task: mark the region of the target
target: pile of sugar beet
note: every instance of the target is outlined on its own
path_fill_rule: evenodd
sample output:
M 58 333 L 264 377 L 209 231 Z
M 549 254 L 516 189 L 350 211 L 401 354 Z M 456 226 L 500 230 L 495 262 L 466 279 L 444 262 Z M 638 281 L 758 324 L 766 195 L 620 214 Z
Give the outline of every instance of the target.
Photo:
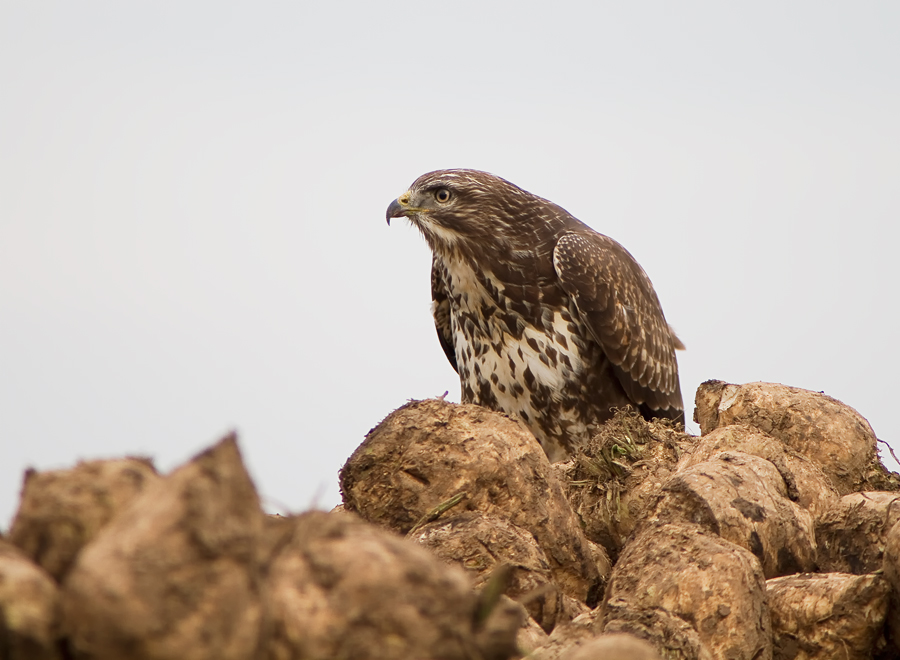
M 87 461 L 67 470 L 26 473 L 18 512 L 0 543 L 0 660 L 215 659 L 414 659 L 659 660 L 900 659 L 900 523 L 900 478 L 881 467 L 871 426 L 855 410 L 820 393 L 766 383 L 736 385 L 710 380 L 697 390 L 694 415 L 702 436 L 689 436 L 675 426 L 620 412 L 567 462 L 551 464 L 533 436 L 518 420 L 477 407 L 436 400 L 412 401 L 392 413 L 367 435 L 339 473 L 344 503 L 334 511 L 275 517 L 264 513 L 232 435 L 167 475 L 159 475 L 148 459 Z

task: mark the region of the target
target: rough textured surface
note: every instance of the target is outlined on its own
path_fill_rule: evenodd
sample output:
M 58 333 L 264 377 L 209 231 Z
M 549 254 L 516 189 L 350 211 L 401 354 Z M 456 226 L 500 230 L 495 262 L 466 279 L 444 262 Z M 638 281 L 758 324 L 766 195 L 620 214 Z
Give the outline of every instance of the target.
M 696 446 L 679 461 L 676 469 L 681 470 L 713 458 L 723 451 L 736 450 L 768 460 L 775 466 L 784 481 L 788 497 L 816 517 L 830 508 L 841 498 L 829 479 L 815 462 L 801 455 L 774 438 L 748 425 L 737 424 L 717 428 L 698 439 Z
M 631 410 L 617 412 L 613 418 L 601 425 L 598 433 L 567 462 L 554 465 L 566 489 L 566 495 L 581 520 L 587 537 L 592 541 L 603 545 L 614 560 L 638 522 L 645 517 L 648 506 L 652 504 L 662 485 L 673 472 L 680 457 L 694 446 L 696 439 L 673 427 L 672 423 L 665 420 L 647 422 Z
M 70 470 L 28 474 L 14 533 L 22 547 L 62 578 L 62 585 L 0 534 L 0 659 L 5 660 L 207 660 L 303 660 L 343 658 L 511 660 L 526 652 L 531 660 L 636 659 L 652 648 L 650 660 L 766 660 L 773 657 L 771 608 L 776 623 L 774 657 L 896 660 L 900 655 L 900 494 L 890 490 L 897 477 L 870 463 L 863 471 L 860 484 L 885 483 L 889 488 L 840 496 L 815 458 L 746 423 L 720 426 L 695 439 L 666 424 L 620 412 L 566 464 L 551 465 L 529 432 L 515 420 L 472 406 L 425 400 L 402 407 L 373 430 L 342 471 L 343 513 L 264 516 L 232 436 L 163 479 L 143 460 L 88 462 Z M 763 577 L 816 567 L 813 515 L 817 525 L 819 566 L 862 575 L 798 574 L 764 584 Z M 766 410 L 767 419 L 796 415 L 808 405 L 790 395 L 771 404 L 794 406 L 791 411 Z M 737 398 L 743 387 L 705 384 L 705 396 Z M 606 544 L 619 559 L 611 573 L 606 552 L 590 538 Z M 868 445 L 851 442 L 847 451 L 867 453 Z
M 881 639 L 889 597 L 889 585 L 880 575 L 806 574 L 776 578 L 767 582 L 768 603 L 771 613 L 775 660 L 830 660 L 839 658 L 843 660 L 867 660 L 872 658 Z
M 882 569 L 884 551 L 887 533 L 900 519 L 900 492 L 866 492 L 848 494 L 835 503 L 833 507 L 816 520 L 816 535 L 819 553 L 819 569 L 824 572 L 841 572 L 857 574 L 870 573 Z
M 550 636 L 546 644 L 537 650 L 529 660 L 559 660 L 564 654 L 574 652 L 578 649 L 592 642 L 599 634 L 597 630 L 597 619 L 600 613 L 599 608 L 580 615 L 572 620 L 557 627 Z
M 48 574 L 29 560 L 26 556 L 13 546 L 0 538 L 0 657 L 4 660 L 56 660 L 60 658 L 57 642 L 59 635 L 59 596 L 57 586 Z
M 529 616 L 525 618 L 525 622 L 519 630 L 516 636 L 516 647 L 519 654 L 526 657 L 533 653 L 539 648 L 547 644 L 549 640 L 549 635 Z
M 891 603 L 889 607 L 886 625 L 886 634 L 889 646 L 893 652 L 893 657 L 900 657 L 900 521 L 891 527 L 886 536 L 883 564 L 883 574 L 891 588 Z
M 650 641 L 666 660 L 710 660 L 729 657 L 722 655 L 715 655 L 702 643 L 700 635 L 692 624 L 676 615 L 662 608 L 636 609 L 624 598 L 608 600 L 605 610 L 610 619 L 603 630 L 608 634 L 630 634 Z
M 662 490 L 662 495 L 651 517 L 664 522 L 686 522 L 699 524 L 709 531 L 750 551 L 759 559 L 766 577 L 814 570 L 816 565 L 816 551 L 813 522 L 810 514 L 789 500 L 782 476 L 772 463 L 764 459 L 737 450 L 717 453 L 712 459 L 680 470 L 667 481 Z
M 20 505 L 9 532 L 9 539 L 57 580 L 61 582 L 79 552 L 117 512 L 121 510 L 148 486 L 160 479 L 149 459 L 126 458 L 115 460 L 100 460 L 80 463 L 72 469 L 41 472 L 28 470 L 25 474 Z
M 561 660 L 662 660 L 652 645 L 645 641 L 627 634 L 609 634 L 603 635 L 579 648 L 573 650 L 562 655 Z
M 528 430 L 504 415 L 472 405 L 459 405 L 435 399 L 411 402 L 392 413 L 370 433 L 341 470 L 340 479 L 345 509 L 359 513 L 365 519 L 406 534 L 433 510 L 460 493 L 466 496 L 453 510 L 453 514 L 468 510 L 503 518 L 533 534 L 548 560 L 555 581 L 566 594 L 591 605 L 598 599 L 609 570 L 608 558 L 597 556 L 588 543 L 543 450 Z
M 759 562 L 750 552 L 694 525 L 684 524 L 650 524 L 626 547 L 614 569 L 606 594 L 601 625 L 604 632 L 627 632 L 650 642 L 664 658 L 690 659 L 708 657 L 735 660 L 765 660 L 772 657 L 769 616 L 765 603 L 765 584 Z
M 130 505 L 100 531 L 96 538 L 80 553 L 63 587 L 64 618 L 73 649 L 95 660 L 168 658 L 234 660 L 253 657 L 259 647 L 263 613 L 261 594 L 261 567 L 257 544 L 262 531 L 263 519 L 255 489 L 244 467 L 232 435 L 160 481 L 150 485 Z
M 820 465 L 841 495 L 861 490 L 874 480 L 885 479 L 885 473 L 877 459 L 875 435 L 867 421 L 854 409 L 821 393 L 770 383 L 727 384 L 721 381 L 707 381 L 698 387 L 694 417 L 704 435 L 716 428 L 733 424 L 745 424 L 755 427 Z M 871 489 L 885 489 L 878 486 Z
M 487 516 L 474 512 L 466 512 L 458 516 L 439 520 L 423 526 L 410 537 L 448 562 L 463 566 L 471 575 L 475 588 L 481 588 L 496 569 L 507 563 L 511 568 L 506 595 L 515 600 L 521 600 L 532 618 L 548 633 L 560 622 L 568 620 L 582 613 L 585 606 L 558 591 L 553 582 L 548 560 L 531 534 L 501 518 Z
M 475 620 L 479 602 L 463 570 L 441 561 L 416 544 L 361 521 L 357 517 L 338 513 L 308 513 L 283 523 L 284 540 L 271 565 L 268 578 L 273 629 L 266 656 L 271 660 L 344 658 L 375 659 L 433 658 L 442 660 L 475 658 L 504 659 L 514 654 L 516 634 L 525 615 L 509 601 L 497 610 L 498 617 L 479 624 Z

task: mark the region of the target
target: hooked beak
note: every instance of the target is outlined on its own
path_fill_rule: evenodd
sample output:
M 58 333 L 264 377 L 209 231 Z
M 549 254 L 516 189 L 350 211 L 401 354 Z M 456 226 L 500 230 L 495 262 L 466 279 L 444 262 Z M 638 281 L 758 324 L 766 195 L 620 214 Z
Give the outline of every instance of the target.
M 410 194 L 407 192 L 391 202 L 386 213 L 386 221 L 389 226 L 392 218 L 408 216 L 412 213 L 412 209 L 409 206 Z

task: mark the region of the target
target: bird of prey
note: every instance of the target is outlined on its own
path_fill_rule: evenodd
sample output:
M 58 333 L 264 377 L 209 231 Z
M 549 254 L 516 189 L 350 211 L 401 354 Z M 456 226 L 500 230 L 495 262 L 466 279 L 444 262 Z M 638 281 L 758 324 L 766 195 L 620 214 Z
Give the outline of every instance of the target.
M 426 173 L 387 207 L 387 219 L 405 216 L 421 231 L 433 254 L 431 277 L 433 315 L 440 344 L 461 380 L 461 400 L 519 417 L 530 428 L 552 461 L 563 460 L 619 408 L 632 406 L 648 419 L 655 417 L 684 421 L 675 350 L 684 348 L 666 321 L 657 296 L 645 271 L 618 242 L 589 228 L 559 206 L 488 173 L 464 168 Z

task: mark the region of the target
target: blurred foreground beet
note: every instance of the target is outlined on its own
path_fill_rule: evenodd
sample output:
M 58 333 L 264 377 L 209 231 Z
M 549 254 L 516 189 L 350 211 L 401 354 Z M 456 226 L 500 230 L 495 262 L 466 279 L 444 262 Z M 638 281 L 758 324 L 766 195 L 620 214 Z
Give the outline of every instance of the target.
M 151 462 L 147 459 L 127 458 L 115 460 L 82 462 L 72 469 L 41 472 L 30 470 L 26 472 L 18 511 L 10 528 L 10 541 L 19 547 L 58 581 L 62 581 L 82 547 L 92 540 L 103 526 L 147 487 L 160 479 Z
M 267 645 L 271 660 L 295 658 L 420 658 L 504 660 L 514 654 L 516 633 L 524 618 L 524 612 L 509 601 L 496 604 L 483 620 L 478 619 L 479 598 L 462 569 L 445 564 L 423 548 L 396 535 L 374 528 L 353 515 L 338 513 L 307 513 L 281 523 L 283 539 L 269 567 L 269 601 L 273 626 L 272 635 Z
M 242 462 L 234 436 L 230 436 L 142 492 L 128 507 L 106 525 L 79 555 L 63 585 L 63 613 L 69 640 L 76 653 L 99 660 L 119 658 L 203 658 L 229 660 L 258 656 L 264 621 L 262 558 L 259 549 L 264 520 L 256 492 Z
M 60 631 L 59 593 L 57 586 L 48 574 L 30 561 L 23 553 L 0 537 L 0 658 L 12 660 L 61 660 L 58 645 L 61 636 Z

